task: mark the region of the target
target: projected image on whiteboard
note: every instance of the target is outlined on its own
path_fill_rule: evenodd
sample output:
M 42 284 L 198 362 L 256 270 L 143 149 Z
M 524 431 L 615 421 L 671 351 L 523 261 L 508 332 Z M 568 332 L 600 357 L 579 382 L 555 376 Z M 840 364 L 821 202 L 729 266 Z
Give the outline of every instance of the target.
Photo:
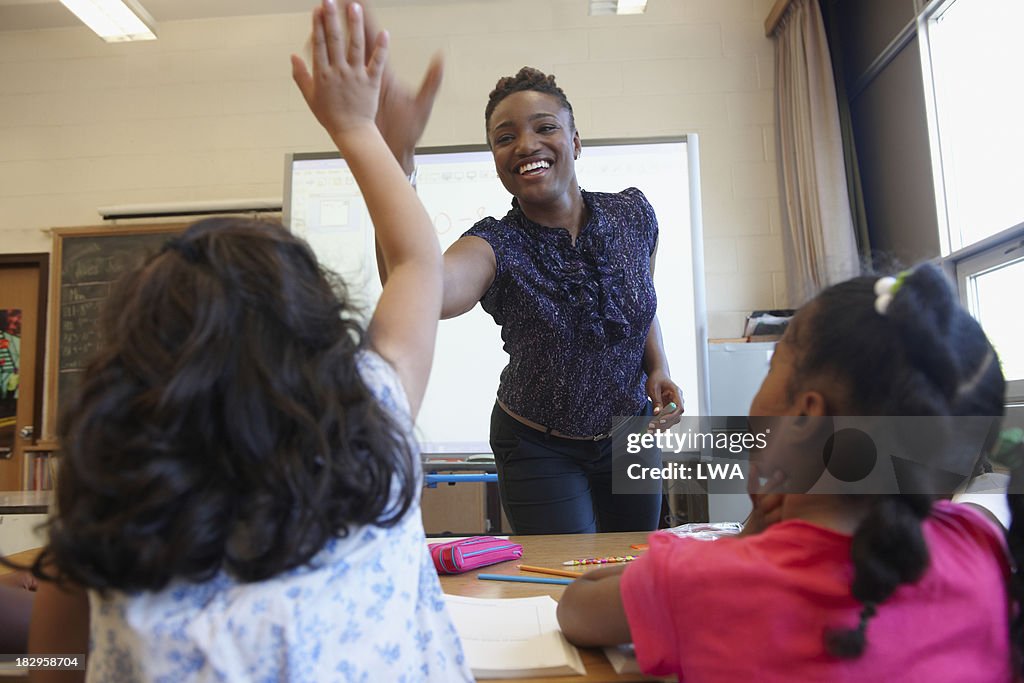
M 700 239 L 699 203 L 694 137 L 689 140 L 642 142 L 584 142 L 584 151 L 576 166 L 580 186 L 587 191 L 617 192 L 634 185 L 643 191 L 656 211 L 660 230 L 655 277 L 659 316 L 672 379 L 684 390 L 687 415 L 700 414 L 706 352 L 706 331 Z M 488 441 L 490 417 L 501 372 L 510 357 L 503 351 L 500 329 L 478 304 L 470 313 L 440 323 L 430 383 L 416 424 L 423 452 L 429 454 L 490 452 Z M 347 207 L 348 216 L 331 228 L 326 219 L 344 214 L 333 202 L 352 199 L 347 181 L 325 185 L 339 190 L 328 199 L 316 173 L 329 169 L 340 178 L 351 178 L 344 164 L 335 154 L 303 155 L 290 155 L 287 169 L 291 190 L 286 186 L 285 206 L 294 213 L 285 217 L 292 230 L 308 238 L 325 265 L 342 273 L 372 274 L 371 282 L 363 281 L 369 304 L 380 294 L 371 228 L 365 208 Z M 498 180 L 491 153 L 483 146 L 471 150 L 446 148 L 418 150 L 417 192 L 432 218 L 443 251 L 480 219 L 490 216 L 501 218 L 511 209 L 512 198 Z M 362 220 L 359 230 L 348 229 Z M 308 185 L 311 175 L 317 184 Z
M 324 264 L 343 277 L 355 292 L 370 292 L 372 301 L 359 297 L 362 304 L 372 303 L 379 294 L 379 285 L 376 281 L 376 270 L 367 269 L 368 256 L 373 256 L 372 229 L 368 213 L 358 188 L 346 165 L 336 157 L 332 159 L 307 159 L 291 167 L 291 195 L 288 199 L 290 214 L 290 229 L 296 234 L 306 239 Z

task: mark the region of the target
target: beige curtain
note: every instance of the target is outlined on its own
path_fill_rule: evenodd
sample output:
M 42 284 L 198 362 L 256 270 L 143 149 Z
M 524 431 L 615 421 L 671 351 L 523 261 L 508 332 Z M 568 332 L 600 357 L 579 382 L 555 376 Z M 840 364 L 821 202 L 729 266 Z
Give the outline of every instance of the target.
M 843 146 L 832 65 L 822 19 L 817 0 L 794 0 L 773 34 L 776 44 L 776 104 L 778 140 L 778 160 L 781 184 L 787 275 L 791 305 L 798 305 L 824 287 L 858 274 L 860 266 L 847 188 Z

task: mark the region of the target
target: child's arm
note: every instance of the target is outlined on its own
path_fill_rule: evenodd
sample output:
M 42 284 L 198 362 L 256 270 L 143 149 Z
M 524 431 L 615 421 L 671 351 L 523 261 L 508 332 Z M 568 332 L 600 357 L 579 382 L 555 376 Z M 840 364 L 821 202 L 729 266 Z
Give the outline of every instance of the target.
M 88 650 L 89 638 L 89 607 L 87 593 L 79 587 L 71 586 L 61 587 L 50 581 L 41 581 L 37 591 L 33 608 L 29 636 L 28 653 L 35 655 L 56 654 L 85 656 Z M 29 678 L 30 683 L 78 683 L 85 680 L 85 671 L 56 671 L 34 670 Z
M 442 263 L 438 242 L 430 219 L 374 122 L 387 48 L 387 35 L 378 34 L 368 61 L 365 55 L 362 9 L 357 3 L 346 3 L 347 36 L 343 36 L 336 0 L 325 0 L 313 13 L 313 67 L 311 75 L 300 58 L 292 55 L 293 76 L 311 110 L 333 139 L 359 185 L 371 217 L 388 276 L 368 330 L 370 345 L 396 369 L 408 396 L 414 417 L 418 412 L 429 376 L 442 296 Z
M 20 654 L 26 652 L 30 619 L 32 608 L 34 593 L 11 584 L 0 584 L 0 651 L 7 654 Z
M 568 586 L 558 604 L 557 615 L 560 626 L 567 639 L 578 646 L 608 646 L 631 642 L 632 638 L 620 594 L 620 579 L 626 565 L 602 568 L 588 572 Z

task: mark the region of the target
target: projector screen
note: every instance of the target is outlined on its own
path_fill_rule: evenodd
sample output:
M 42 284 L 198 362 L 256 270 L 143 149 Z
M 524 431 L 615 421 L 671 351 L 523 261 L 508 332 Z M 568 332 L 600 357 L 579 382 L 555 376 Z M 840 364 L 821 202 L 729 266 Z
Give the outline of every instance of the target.
M 632 185 L 642 190 L 655 209 L 660 229 L 655 275 L 659 317 L 672 378 L 683 390 L 687 415 L 698 415 L 708 404 L 706 323 L 697 139 L 693 134 L 682 138 L 642 140 L 586 140 L 576 167 L 580 186 L 587 191 L 617 192 Z M 478 306 L 467 314 L 440 323 L 431 380 L 416 424 L 423 454 L 464 454 L 489 453 L 489 423 L 500 373 L 508 361 L 496 323 Z M 284 204 L 284 224 L 308 241 L 324 265 L 341 275 L 368 315 L 380 294 L 371 222 L 353 178 L 338 153 L 286 154 Z M 417 191 L 433 220 L 443 252 L 478 220 L 487 216 L 503 217 L 511 207 L 511 197 L 498 180 L 491 154 L 485 146 L 417 149 Z

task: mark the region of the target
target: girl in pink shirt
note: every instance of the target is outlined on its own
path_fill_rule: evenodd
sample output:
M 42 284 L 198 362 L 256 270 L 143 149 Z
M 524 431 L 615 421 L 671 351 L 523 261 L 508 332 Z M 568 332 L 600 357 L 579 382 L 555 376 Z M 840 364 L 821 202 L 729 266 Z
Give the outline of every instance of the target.
M 946 447 L 968 422 L 990 416 L 993 435 L 1003 411 L 1005 384 L 997 357 L 977 322 L 961 307 L 940 269 L 926 264 L 894 278 L 857 278 L 827 289 L 797 313 L 774 353 L 770 370 L 750 408 L 752 431 L 771 426 L 775 433 L 767 448 L 751 452 L 752 515 L 741 537 L 707 542 L 654 533 L 647 553 L 629 566 L 595 571 L 568 587 L 559 605 L 559 620 L 567 638 L 580 645 L 608 645 L 633 642 L 641 669 L 650 674 L 674 674 L 684 681 L 964 681 L 1005 683 L 1014 679 L 1009 629 L 1011 606 L 1006 589 L 1010 569 L 1002 533 L 973 509 L 936 500 L 937 486 L 899 494 L 861 488 L 842 489 L 862 494 L 815 493 L 824 468 L 816 435 L 831 416 L 912 416 L 936 431 L 934 458 L 955 453 L 957 471 L 972 470 L 980 450 Z M 845 451 L 854 470 L 867 457 L 862 449 Z

